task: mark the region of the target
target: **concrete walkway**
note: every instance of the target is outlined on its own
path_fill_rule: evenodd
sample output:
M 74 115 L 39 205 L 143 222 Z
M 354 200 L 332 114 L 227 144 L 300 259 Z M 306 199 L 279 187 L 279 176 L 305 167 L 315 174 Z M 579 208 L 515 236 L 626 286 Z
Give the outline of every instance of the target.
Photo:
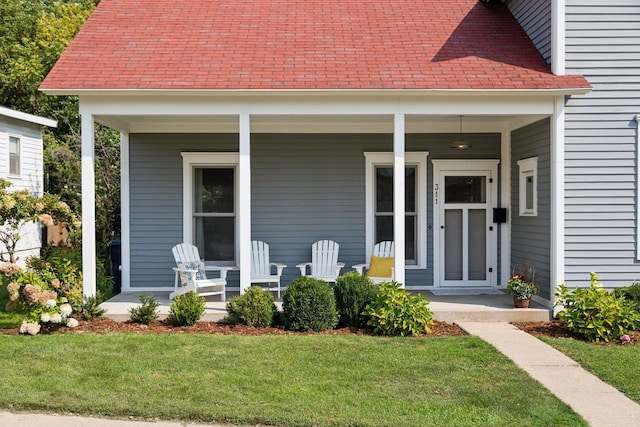
M 39 427 L 224 427 L 221 425 L 210 425 L 194 424 L 182 422 L 153 422 L 133 421 L 106 419 L 88 417 L 53 415 L 23 413 L 17 414 L 4 412 L 0 412 L 0 426 Z
M 536 338 L 508 323 L 462 322 L 458 324 L 470 334 L 477 336 L 495 347 L 542 384 L 561 400 L 568 404 L 572 409 L 588 421 L 591 426 L 604 427 L 636 427 L 640 426 L 640 406 L 622 393 L 579 366 L 575 361 Z

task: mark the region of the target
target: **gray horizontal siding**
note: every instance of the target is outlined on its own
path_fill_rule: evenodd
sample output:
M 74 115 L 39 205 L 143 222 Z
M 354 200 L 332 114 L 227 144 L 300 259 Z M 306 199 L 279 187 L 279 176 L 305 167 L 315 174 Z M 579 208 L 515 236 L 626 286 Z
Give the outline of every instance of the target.
M 311 243 L 321 239 L 333 239 L 340 244 L 340 259 L 348 266 L 342 271 L 349 271 L 352 265 L 365 262 L 365 151 L 392 152 L 392 135 L 346 135 L 252 134 L 251 139 L 252 194 L 252 238 L 270 243 L 272 261 L 288 264 L 284 272 L 283 283 L 287 284 L 300 274 L 295 264 L 310 261 Z M 130 135 L 131 173 L 131 287 L 171 287 L 173 283 L 171 247 L 182 240 L 182 164 L 181 151 L 237 151 L 237 135 L 137 135 Z M 500 151 L 500 134 L 464 135 L 474 146 L 474 150 L 458 151 L 449 148 L 449 144 L 457 135 L 442 134 L 438 135 L 406 135 L 407 151 L 430 151 L 429 159 L 478 158 L 498 158 Z M 432 185 L 432 167 L 429 161 L 427 173 L 428 228 L 420 231 L 427 237 L 427 270 L 407 270 L 407 285 L 429 286 L 433 284 Z M 231 272 L 229 285 L 238 286 L 238 272 Z
M 511 12 L 518 21 L 534 44 L 538 50 L 543 56 L 547 63 L 551 63 L 551 0 L 510 0 L 507 4 Z
M 637 133 L 635 117 L 640 111 L 640 2 L 633 0 L 588 1 L 584 0 L 567 0 L 566 13 L 566 69 L 569 74 L 584 74 L 594 88 L 588 95 L 570 97 L 567 103 L 565 133 L 565 278 L 569 285 L 588 285 L 589 271 L 596 271 L 606 287 L 625 286 L 640 277 L 640 265 L 636 260 L 637 241 L 636 230 L 638 215 L 635 202 L 638 196 L 637 179 Z
M 551 210 L 550 205 L 551 184 L 550 175 L 550 119 L 545 119 L 512 132 L 512 167 L 511 184 L 512 191 L 511 200 L 512 243 L 511 258 L 512 263 L 532 263 L 535 268 L 535 281 L 540 289 L 540 295 L 549 300 L 555 285 L 550 283 Z M 519 215 L 519 169 L 517 161 L 532 157 L 538 157 L 537 191 L 538 213 L 536 217 Z

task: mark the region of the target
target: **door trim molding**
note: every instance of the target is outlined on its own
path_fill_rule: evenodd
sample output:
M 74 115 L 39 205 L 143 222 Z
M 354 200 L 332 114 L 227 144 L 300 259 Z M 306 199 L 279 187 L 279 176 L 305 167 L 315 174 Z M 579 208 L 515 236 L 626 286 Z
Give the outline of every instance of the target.
M 473 172 L 489 172 L 490 178 L 494 179 L 494 183 L 488 188 L 487 197 L 491 199 L 487 204 L 488 215 L 491 215 L 490 208 L 497 206 L 498 198 L 498 171 L 499 159 L 485 159 L 483 160 L 432 160 L 433 168 L 433 224 L 433 283 L 436 288 L 442 287 L 441 280 L 441 255 L 443 248 L 440 228 L 441 224 L 440 214 L 442 199 L 444 196 L 444 191 L 441 180 L 442 174 L 449 171 L 458 173 L 473 174 Z M 494 227 L 493 232 L 488 233 L 487 237 L 489 241 L 490 266 L 493 266 L 493 271 L 488 274 L 488 279 L 489 287 L 497 287 L 497 279 L 499 276 L 497 269 L 497 227 Z

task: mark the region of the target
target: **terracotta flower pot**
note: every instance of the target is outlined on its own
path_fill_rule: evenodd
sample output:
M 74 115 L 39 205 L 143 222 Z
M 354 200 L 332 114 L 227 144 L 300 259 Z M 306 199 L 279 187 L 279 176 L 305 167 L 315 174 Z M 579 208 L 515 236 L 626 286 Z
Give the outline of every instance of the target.
M 528 308 L 530 303 L 530 299 L 519 299 L 513 298 L 514 304 L 516 308 Z

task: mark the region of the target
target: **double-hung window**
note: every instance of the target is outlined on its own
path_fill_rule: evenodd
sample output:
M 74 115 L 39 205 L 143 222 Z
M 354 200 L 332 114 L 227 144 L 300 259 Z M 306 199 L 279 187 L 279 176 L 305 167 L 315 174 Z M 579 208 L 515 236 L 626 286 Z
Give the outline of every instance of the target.
M 19 137 L 11 136 L 9 138 L 9 175 L 20 175 L 20 150 L 21 142 Z
M 393 153 L 365 153 L 366 163 L 366 192 L 367 196 L 366 205 L 367 212 L 366 219 L 366 240 L 367 250 L 371 250 L 376 243 L 383 241 L 394 241 L 394 217 L 393 194 L 394 183 Z M 426 268 L 426 235 L 424 228 L 426 217 L 426 161 L 428 153 L 422 152 L 405 153 L 405 262 L 408 267 L 419 268 Z
M 184 193 L 184 213 L 185 226 L 184 231 L 185 241 L 190 241 L 198 247 L 201 256 L 209 263 L 216 265 L 235 265 L 237 258 L 237 185 L 238 155 L 233 153 L 183 153 L 184 180 L 185 184 Z

